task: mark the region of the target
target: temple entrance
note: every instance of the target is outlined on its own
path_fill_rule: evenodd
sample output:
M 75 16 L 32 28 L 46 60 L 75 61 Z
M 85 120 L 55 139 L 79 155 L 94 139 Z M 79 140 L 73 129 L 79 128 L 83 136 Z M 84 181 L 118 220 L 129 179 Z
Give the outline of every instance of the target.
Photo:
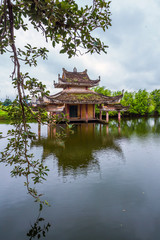
M 78 117 L 78 106 L 76 105 L 70 105 L 69 108 L 69 114 L 70 118 L 74 118 Z

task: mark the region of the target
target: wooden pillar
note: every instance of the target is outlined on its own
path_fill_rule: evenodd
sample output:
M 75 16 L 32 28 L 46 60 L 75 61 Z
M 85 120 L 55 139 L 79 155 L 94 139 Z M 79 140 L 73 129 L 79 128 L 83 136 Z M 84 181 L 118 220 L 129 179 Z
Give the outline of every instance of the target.
M 121 114 L 119 110 L 118 112 L 118 120 L 119 124 L 121 120 Z
M 93 117 L 95 120 L 95 104 L 93 104 Z
M 53 127 L 52 132 L 53 130 L 53 135 L 55 138 L 56 134 L 56 127 Z
M 41 133 L 41 125 L 42 124 L 38 123 L 38 139 L 40 139 Z
M 51 123 L 50 118 L 50 112 L 49 111 L 47 112 L 48 118 L 48 125 L 49 127 Z
M 88 122 L 88 104 L 86 104 L 86 122 Z
M 51 112 L 48 112 L 49 124 L 51 124 Z
M 80 119 L 82 119 L 82 104 L 80 104 Z
M 65 108 L 67 116 L 68 121 L 70 119 L 69 112 L 69 106 L 70 105 L 66 104 Z
M 93 123 L 93 134 L 95 134 L 95 123 Z
M 118 125 L 118 132 L 120 135 L 121 131 L 120 122 Z
M 102 128 L 102 124 L 100 124 L 100 133 L 101 135 Z
M 100 120 L 102 120 L 102 111 L 100 110 L 99 117 Z M 102 104 L 100 104 L 100 108 L 102 107 Z
M 47 129 L 48 137 L 51 137 L 50 125 L 48 123 Z
M 47 112 L 48 118 L 49 120 L 50 117 L 50 112 L 49 111 Z
M 55 124 L 56 122 L 56 113 L 54 112 L 52 113 L 53 121 Z
M 102 120 L 102 111 L 100 109 L 100 120 Z
M 38 122 L 41 123 L 41 116 L 39 112 L 38 115 Z
M 106 133 L 108 136 L 109 132 L 109 127 L 110 126 L 106 125 Z
M 110 112 L 106 111 L 106 122 L 109 123 L 109 113 Z

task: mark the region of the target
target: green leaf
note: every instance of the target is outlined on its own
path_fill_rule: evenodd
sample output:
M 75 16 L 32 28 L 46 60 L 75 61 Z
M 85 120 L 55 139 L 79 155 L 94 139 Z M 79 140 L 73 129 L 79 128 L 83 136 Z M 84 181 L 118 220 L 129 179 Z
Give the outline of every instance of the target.
M 39 211 L 42 211 L 43 207 L 43 206 L 40 202 L 40 206 Z

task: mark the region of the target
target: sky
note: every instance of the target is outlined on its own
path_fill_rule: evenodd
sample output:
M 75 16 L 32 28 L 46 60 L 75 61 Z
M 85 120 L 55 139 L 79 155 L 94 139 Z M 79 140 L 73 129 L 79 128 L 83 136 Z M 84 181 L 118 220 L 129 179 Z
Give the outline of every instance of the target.
M 44 46 L 49 49 L 48 60 L 39 62 L 38 66 L 35 68 L 24 67 L 24 71 L 29 72 L 32 77 L 36 77 L 46 85 L 52 95 L 61 89 L 54 89 L 53 82 L 58 80 L 58 74 L 62 75 L 62 67 L 71 72 L 75 66 L 80 73 L 87 68 L 90 79 L 95 80 L 100 76 L 101 78 L 100 86 L 104 86 L 110 90 L 115 91 L 124 89 L 126 91 L 136 91 L 140 89 L 146 89 L 147 91 L 151 91 L 155 89 L 160 89 L 160 25 L 160 0 L 112 0 L 110 9 L 112 14 L 112 25 L 106 32 L 98 31 L 99 37 L 105 44 L 109 46 L 107 53 L 99 55 L 97 54 L 88 54 L 70 59 L 69 60 L 66 54 L 59 54 L 60 46 L 53 48 L 50 43 L 46 43 L 42 35 L 38 34 L 32 29 L 27 32 L 17 32 L 17 36 L 16 43 L 19 47 L 23 47 L 26 43 L 30 43 L 35 46 Z M 12 71 L 13 67 L 8 55 L 0 55 L 0 100 L 4 100 L 7 96 L 12 99 L 16 96 L 16 91 L 14 90 L 9 77 Z M 90 2 L 90 0 L 84 0 L 83 3 L 86 4 Z

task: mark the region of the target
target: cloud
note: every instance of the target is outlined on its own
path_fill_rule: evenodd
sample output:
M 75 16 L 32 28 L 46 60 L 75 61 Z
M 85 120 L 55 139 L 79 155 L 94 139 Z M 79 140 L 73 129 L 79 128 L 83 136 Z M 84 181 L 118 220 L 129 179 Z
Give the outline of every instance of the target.
M 39 33 L 35 32 L 32 27 L 28 32 L 17 31 L 17 42 L 18 46 L 23 47 L 27 42 L 31 43 L 35 46 L 45 46 L 50 50 L 47 61 L 40 60 L 38 66 L 32 69 L 25 67 L 25 71 L 30 72 L 32 76 L 38 78 L 46 84 L 48 89 L 53 93 L 55 92 L 53 85 L 53 80 L 57 80 L 59 72 L 61 75 L 63 67 L 70 71 L 76 66 L 78 71 L 83 71 L 84 69 L 88 69 L 88 73 L 91 79 L 96 79 L 101 75 L 101 82 L 100 84 L 112 90 L 120 90 L 124 88 L 126 90 L 132 90 L 145 89 L 149 91 L 160 87 L 160 73 L 159 66 L 160 46 L 159 42 L 160 36 L 160 30 L 159 26 L 160 18 L 160 4 L 159 0 L 152 0 L 148 1 L 144 0 L 112 0 L 111 4 L 112 22 L 112 26 L 106 32 L 96 31 L 96 35 L 107 45 L 109 45 L 108 53 L 99 55 L 98 54 L 90 55 L 90 54 L 68 59 L 67 54 L 59 54 L 60 45 L 53 49 L 51 43 L 46 43 L 43 36 Z M 12 96 L 15 94 L 11 86 L 9 77 L 12 67 L 8 55 L 5 57 L 1 55 L 0 75 L 1 79 L 0 84 L 0 98 L 5 98 L 6 94 Z M 86 4 L 92 1 L 87 1 Z

